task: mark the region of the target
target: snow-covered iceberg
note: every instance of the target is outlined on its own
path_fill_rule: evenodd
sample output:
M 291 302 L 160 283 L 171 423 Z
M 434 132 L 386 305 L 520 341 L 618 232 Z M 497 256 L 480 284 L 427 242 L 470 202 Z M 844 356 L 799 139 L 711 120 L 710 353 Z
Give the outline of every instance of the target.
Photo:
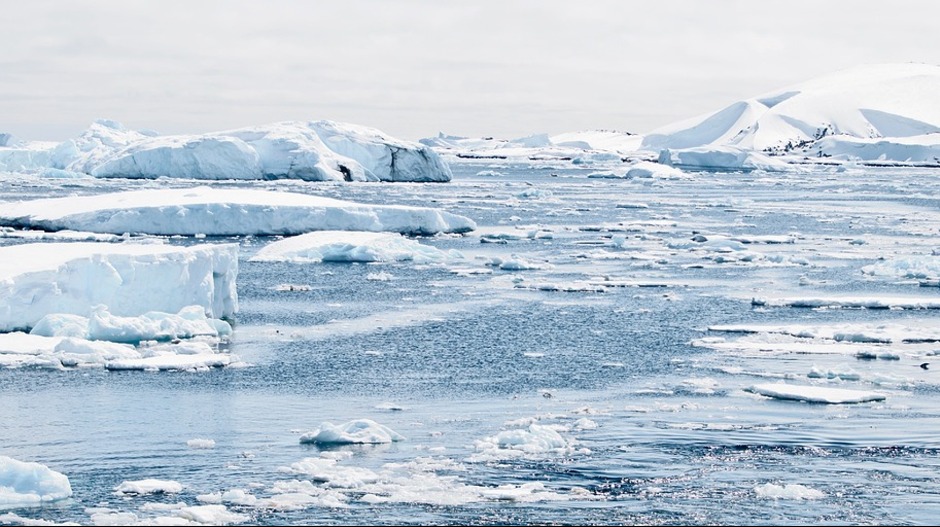
M 68 498 L 73 494 L 68 477 L 39 463 L 21 461 L 5 456 L 0 456 L 0 509 L 17 507 L 36 506 L 52 501 Z
M 97 177 L 148 178 L 166 177 L 200 179 L 267 179 L 288 178 L 319 181 L 450 181 L 450 168 L 426 145 L 395 139 L 373 128 L 330 121 L 291 121 L 204 134 L 160 136 L 154 132 L 129 130 L 116 121 L 98 120 L 77 138 L 60 143 L 25 143 L 8 138 L 0 146 L 0 170 L 38 170 L 48 168 L 93 175 Z
M 107 305 L 112 313 L 119 316 L 138 316 L 150 311 L 176 313 L 188 306 L 199 306 L 211 318 L 225 318 L 233 316 L 238 309 L 236 286 L 238 267 L 238 246 L 233 244 L 216 244 L 188 247 L 153 244 L 81 243 L 38 243 L 0 247 L 0 332 L 33 328 L 44 316 L 52 314 L 73 314 L 89 318 L 97 305 Z
M 251 260 L 256 261 L 288 261 L 298 263 L 321 262 L 374 262 L 413 261 L 417 263 L 439 262 L 450 258 L 451 254 L 395 233 L 383 233 L 348 231 L 319 231 L 293 237 L 272 243 L 262 248 Z
M 673 124 L 654 131 L 643 138 L 642 149 L 657 151 L 665 149 L 676 151 L 695 149 L 700 152 L 714 152 L 719 148 L 736 148 L 746 152 L 788 156 L 794 161 L 820 157 L 847 160 L 940 164 L 940 70 L 939 66 L 909 63 L 862 66 L 834 73 L 760 96 L 736 102 L 719 111 Z M 720 160 L 712 155 L 712 162 Z
M 36 228 L 53 231 L 66 229 L 115 234 L 142 233 L 157 235 L 193 235 L 202 234 L 212 236 L 248 235 L 295 235 L 317 230 L 336 230 L 383 231 L 413 234 L 462 233 L 475 229 L 475 223 L 468 218 L 431 208 L 388 205 L 367 205 L 305 194 L 246 189 L 214 189 L 207 186 L 187 189 L 164 189 L 122 192 L 92 196 L 44 199 L 14 203 L 5 203 L 0 211 L 0 225 Z

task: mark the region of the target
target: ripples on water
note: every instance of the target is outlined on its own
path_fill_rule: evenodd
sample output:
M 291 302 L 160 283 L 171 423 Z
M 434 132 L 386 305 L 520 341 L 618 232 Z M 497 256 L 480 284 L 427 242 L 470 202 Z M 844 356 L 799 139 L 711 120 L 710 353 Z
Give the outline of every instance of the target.
M 246 261 L 267 240 L 237 239 L 244 249 L 239 284 L 241 309 L 228 350 L 252 366 L 192 374 L 79 371 L 0 370 L 0 452 L 20 460 L 39 461 L 70 476 L 74 499 L 40 508 L 14 510 L 23 517 L 90 523 L 90 506 L 135 513 L 142 519 L 158 516 L 147 502 L 198 504 L 196 496 L 240 487 L 266 499 L 277 482 L 311 479 L 281 468 L 324 453 L 298 443 L 299 435 L 326 422 L 371 418 L 407 436 L 407 441 L 386 446 L 343 448 L 337 466 L 370 470 L 389 485 L 384 496 L 425 496 L 400 503 L 371 503 L 368 484 L 334 487 L 347 507 L 304 506 L 290 511 L 228 504 L 258 524 L 367 523 L 594 523 L 598 524 L 777 523 L 932 523 L 940 512 L 938 386 L 933 370 L 917 368 L 940 343 L 882 345 L 900 355 L 898 360 L 859 360 L 829 339 L 789 338 L 801 351 L 784 353 L 781 336 L 708 332 L 713 325 L 897 325 L 907 331 L 938 325 L 935 311 L 900 310 L 753 308 L 752 296 L 905 295 L 936 299 L 937 288 L 917 287 L 916 281 L 865 277 L 859 270 L 882 256 L 931 253 L 940 224 L 935 172 L 807 175 L 707 174 L 694 181 L 601 181 L 584 179 L 584 170 L 500 167 L 505 179 L 473 176 L 485 166 L 459 165 L 455 182 L 446 185 L 257 183 L 263 186 L 376 203 L 429 204 L 472 217 L 484 228 L 512 231 L 515 224 L 547 227 L 554 237 L 484 245 L 477 236 L 422 239 L 423 243 L 463 252 L 466 260 L 448 266 L 259 264 Z M 742 390 L 767 381 L 881 391 L 887 401 L 854 405 L 822 405 L 770 400 Z M 794 235 L 795 243 L 747 247 L 761 255 L 782 255 L 781 263 L 771 260 L 721 262 L 715 254 L 683 246 L 694 235 Z M 531 425 L 554 427 L 567 442 L 564 448 L 515 455 L 484 450 L 485 438 Z M 3 199 L 99 191 L 99 187 L 17 180 L 1 185 Z M 179 495 L 125 498 L 111 492 L 120 482 L 148 478 L 173 479 L 186 486 Z M 486 489 L 542 483 L 545 498 L 529 503 L 493 498 Z M 484 266 L 484 258 L 513 255 L 551 264 L 549 269 L 509 272 Z M 544 284 L 567 286 L 608 280 L 660 287 L 603 287 L 604 292 L 544 291 Z M 764 338 L 745 351 L 691 343 L 706 336 L 731 344 Z M 857 374 L 858 380 L 809 379 L 811 369 Z M 216 448 L 198 451 L 185 445 L 192 438 L 213 438 Z M 309 291 L 275 291 L 279 284 L 309 284 Z M 108 191 L 128 186 L 128 182 L 107 181 Z M 459 275 L 456 267 L 492 274 Z M 461 504 L 433 497 L 435 488 Z M 616 208 L 621 202 L 649 207 Z

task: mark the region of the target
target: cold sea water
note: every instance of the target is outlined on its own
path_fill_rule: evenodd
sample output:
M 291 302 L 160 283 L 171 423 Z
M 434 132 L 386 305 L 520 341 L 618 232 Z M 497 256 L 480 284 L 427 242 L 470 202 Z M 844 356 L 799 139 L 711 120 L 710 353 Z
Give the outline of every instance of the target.
M 592 169 L 546 164 L 491 166 L 481 161 L 456 164 L 454 181 L 447 184 L 345 184 L 296 182 L 212 183 L 303 192 L 362 202 L 432 206 L 475 219 L 480 229 L 467 235 L 420 238 L 421 243 L 460 253 L 442 263 L 261 263 L 248 260 L 270 237 L 168 238 L 172 244 L 240 243 L 241 254 L 234 336 L 221 347 L 245 365 L 199 372 L 112 372 L 96 369 L 0 369 L 0 455 L 42 463 L 70 477 L 73 498 L 40 507 L 7 510 L 23 518 L 91 524 L 155 521 L 184 506 L 223 503 L 237 521 L 254 524 L 810 524 L 934 524 L 940 513 L 940 358 L 930 367 L 940 325 L 937 309 L 919 309 L 918 301 L 940 301 L 933 277 L 904 272 L 906 261 L 940 256 L 940 171 L 923 169 L 809 168 L 805 173 L 705 173 L 681 180 L 587 178 Z M 10 176 L 0 181 L 0 200 L 201 184 L 191 181 L 51 180 Z M 319 446 L 300 444 L 301 433 L 357 419 L 371 419 L 405 436 L 404 441 L 372 446 Z M 853 404 L 826 404 L 768 397 L 752 387 L 777 384 L 844 389 L 885 396 L 883 400 Z M 149 478 L 178 481 L 182 492 L 134 496 L 114 493 L 121 482 Z M 186 445 L 194 437 L 214 440 L 213 449 Z M 8 236 L 0 244 L 24 243 Z

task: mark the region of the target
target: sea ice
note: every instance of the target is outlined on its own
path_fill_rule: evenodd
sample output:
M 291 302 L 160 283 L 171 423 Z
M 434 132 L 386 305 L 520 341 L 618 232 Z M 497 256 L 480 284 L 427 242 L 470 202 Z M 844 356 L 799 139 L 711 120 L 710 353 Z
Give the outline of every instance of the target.
M 0 455 L 0 509 L 17 507 L 36 506 L 48 502 L 68 498 L 73 494 L 68 477 L 39 463 L 21 461 L 5 456 Z
M 472 231 L 477 225 L 470 219 L 433 208 L 390 205 L 368 205 L 303 194 L 250 189 L 220 189 L 203 186 L 185 189 L 165 189 L 121 192 L 91 196 L 43 199 L 5 204 L 0 212 L 0 225 L 37 228 L 53 231 L 67 229 L 118 234 L 139 233 L 162 235 L 200 235 L 215 236 L 248 235 L 290 235 L 321 230 L 385 231 L 412 234 L 460 233 Z
M 238 246 L 233 244 L 184 247 L 157 244 L 59 243 L 36 243 L 0 247 L 0 332 L 31 328 L 48 314 L 72 314 L 91 317 L 95 305 L 106 305 L 113 314 L 120 316 L 138 316 L 149 311 L 175 313 L 188 306 L 200 306 L 205 313 L 214 318 L 231 317 L 237 310 L 236 278 L 238 270 Z
M 323 423 L 318 430 L 304 434 L 300 438 L 300 443 L 319 444 L 385 444 L 405 440 L 403 436 L 385 426 L 368 419 L 360 419 L 337 425 L 327 422 Z
M 771 483 L 755 486 L 754 491 L 760 497 L 778 499 L 795 499 L 799 500 L 808 499 L 817 499 L 824 498 L 826 494 L 821 491 L 799 484 L 787 484 L 779 485 Z
M 133 481 L 124 481 L 114 489 L 116 494 L 131 494 L 135 495 L 156 494 L 173 494 L 181 492 L 184 487 L 178 482 L 170 480 L 148 479 Z
M 413 261 L 417 263 L 439 262 L 459 256 L 455 251 L 445 252 L 433 247 L 425 245 L 396 233 L 384 233 L 349 231 L 318 231 L 292 237 L 268 244 L 252 257 L 251 261 L 287 261 L 296 263 L 319 262 L 372 262 Z
M 836 404 L 847 404 L 882 401 L 886 399 L 886 396 L 878 392 L 809 386 L 776 383 L 755 385 L 746 389 L 747 391 L 775 399 L 801 401 L 811 403 Z

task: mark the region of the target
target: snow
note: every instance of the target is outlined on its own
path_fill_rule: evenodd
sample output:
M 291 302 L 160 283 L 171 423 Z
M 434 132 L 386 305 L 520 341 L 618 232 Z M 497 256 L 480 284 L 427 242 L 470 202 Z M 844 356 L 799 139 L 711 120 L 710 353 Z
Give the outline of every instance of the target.
M 320 262 L 374 262 L 413 261 L 417 263 L 441 262 L 459 256 L 458 254 L 450 253 L 425 245 L 396 233 L 383 233 L 348 231 L 320 231 L 305 234 L 270 243 L 252 257 L 250 261 L 287 261 L 297 263 Z
M 0 509 L 41 505 L 45 503 L 70 497 L 73 493 L 68 477 L 39 463 L 21 461 L 5 456 L 0 455 Z
M 825 497 L 825 493 L 821 491 L 799 484 L 787 484 L 779 485 L 770 483 L 756 486 L 754 490 L 757 495 L 763 498 L 804 500 L 802 499 L 820 499 Z
M 77 138 L 56 145 L 49 143 L 7 143 L 0 146 L 0 170 L 59 170 L 58 176 L 82 174 L 105 178 L 149 178 L 230 179 L 253 180 L 287 178 L 319 181 L 450 181 L 451 170 L 432 150 L 421 144 L 398 140 L 372 128 L 329 121 L 300 122 L 292 121 L 204 134 L 162 136 L 155 133 L 131 131 L 114 121 L 98 120 Z
M 93 196 L 43 199 L 4 204 L 0 216 L 0 225 L 40 228 L 53 231 L 67 229 L 118 234 L 129 232 L 162 235 L 205 235 L 209 236 L 297 234 L 318 230 L 388 231 L 409 234 L 461 233 L 473 230 L 476 226 L 471 219 L 432 208 L 389 205 L 367 205 L 305 194 L 246 189 L 218 189 L 207 186 L 185 189 L 165 189 L 120 192 Z
M 83 243 L 38 243 L 0 247 L 0 332 L 31 328 L 47 315 L 68 314 L 91 317 L 97 305 L 108 305 L 108 311 L 118 316 L 139 316 L 150 311 L 177 313 L 189 306 L 198 306 L 211 318 L 232 317 L 237 310 L 236 278 L 238 270 L 238 245 L 219 244 L 184 247 L 156 244 Z M 107 317 L 106 312 L 100 312 L 96 322 L 89 321 L 89 332 L 108 332 L 127 322 Z M 74 332 L 78 319 L 60 319 L 48 322 Z M 181 317 L 192 322 L 199 318 L 191 307 Z
M 728 148 L 737 148 L 753 156 L 758 152 L 790 156 L 794 160 L 806 157 L 832 157 L 843 160 L 867 160 L 913 162 L 937 164 L 940 151 L 940 106 L 936 102 L 936 95 L 940 90 L 940 66 L 907 63 L 862 66 L 837 72 L 760 96 L 736 102 L 717 112 L 676 123 L 654 131 L 643 138 L 642 149 L 655 151 L 671 149 L 679 164 L 731 168 L 740 168 L 742 164 L 760 164 L 764 161 L 743 161 L 738 157 L 725 157 Z M 703 152 L 710 152 L 706 165 L 701 156 Z
M 882 401 L 886 399 L 885 395 L 878 392 L 809 386 L 782 384 L 761 384 L 748 387 L 747 391 L 775 399 L 801 401 L 811 403 L 836 404 L 847 404 Z
M 325 445 L 336 444 L 386 444 L 405 440 L 403 436 L 385 426 L 368 419 L 360 419 L 337 425 L 328 422 L 324 422 L 319 429 L 305 434 L 300 437 L 300 442 L 307 444 L 321 444 Z
M 184 487 L 178 482 L 170 480 L 148 479 L 143 480 L 129 481 L 124 481 L 114 489 L 116 494 L 133 494 L 137 495 L 156 494 L 173 494 L 180 493 Z

